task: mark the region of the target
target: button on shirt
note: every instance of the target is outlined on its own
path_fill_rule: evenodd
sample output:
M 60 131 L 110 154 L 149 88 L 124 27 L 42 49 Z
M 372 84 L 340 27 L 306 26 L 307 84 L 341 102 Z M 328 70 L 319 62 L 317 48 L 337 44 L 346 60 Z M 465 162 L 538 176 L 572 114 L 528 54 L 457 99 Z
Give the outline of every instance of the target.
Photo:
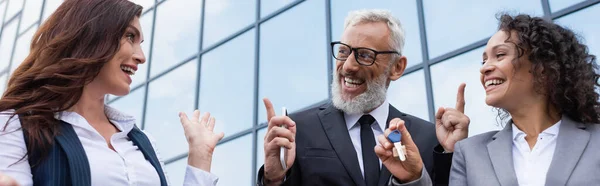
M 362 152 L 360 130 L 361 128 L 357 121 L 365 114 L 350 114 L 344 113 L 345 120 L 347 128 L 353 144 L 355 151 L 357 155 L 361 172 L 364 177 L 364 172 Z M 383 130 L 385 129 L 389 111 L 389 104 L 387 100 L 378 107 L 369 113 L 367 113 L 375 118 L 376 122 L 371 125 L 377 145 L 379 145 L 379 141 L 377 140 L 377 136 L 383 134 Z M 381 167 L 381 160 L 379 160 L 380 169 Z
M 160 185 L 160 180 L 157 172 L 150 162 L 145 159 L 143 154 L 135 144 L 129 139 L 127 135 L 133 128 L 135 124 L 135 119 L 116 110 L 108 106 L 105 106 L 105 113 L 110 121 L 119 131 L 111 136 L 110 141 L 115 151 L 109 149 L 104 138 L 80 115 L 74 112 L 66 112 L 57 113 L 55 117 L 72 125 L 83 146 L 89 161 L 92 186 L 109 185 L 138 185 L 143 186 Z M 33 185 L 30 166 L 27 160 L 19 161 L 27 152 L 22 130 L 20 129 L 21 125 L 17 115 L 10 120 L 8 127 L 4 131 L 0 129 L 0 148 L 3 149 L 0 153 L 0 172 L 15 179 L 22 185 Z M 186 171 L 184 185 L 216 185 L 218 178 L 212 174 L 188 165 Z M 0 126 L 4 127 L 13 111 L 8 111 L 0 113 Z M 158 157 L 164 171 L 165 169 L 164 163 L 160 157 L 155 142 L 152 137 L 145 133 L 148 137 L 152 144 Z M 164 175 L 168 178 L 166 171 Z
M 512 124 L 513 141 L 512 150 L 513 162 L 518 182 L 520 186 L 541 186 L 545 185 L 546 177 L 549 167 L 552 161 L 556 146 L 557 139 L 561 122 L 560 121 L 548 128 L 538 135 L 537 141 L 533 148 L 530 148 L 529 145 L 525 139 L 526 134 L 515 126 L 517 125 Z

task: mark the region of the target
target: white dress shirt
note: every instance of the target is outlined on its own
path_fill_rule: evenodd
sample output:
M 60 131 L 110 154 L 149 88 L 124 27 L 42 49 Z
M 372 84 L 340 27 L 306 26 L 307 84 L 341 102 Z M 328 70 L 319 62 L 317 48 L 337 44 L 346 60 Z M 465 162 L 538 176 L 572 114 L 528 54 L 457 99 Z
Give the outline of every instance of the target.
M 513 162 L 518 182 L 520 186 L 541 186 L 545 185 L 546 177 L 549 167 L 552 161 L 556 146 L 556 141 L 559 131 L 561 120 L 539 134 L 536 144 L 531 149 L 525 138 L 526 134 L 513 124 L 512 125 L 513 141 L 512 150 Z
M 362 154 L 361 139 L 360 132 L 361 128 L 359 123 L 358 125 L 358 120 L 365 114 L 348 114 L 344 113 L 345 120 L 347 128 L 357 155 L 361 172 L 364 177 L 364 171 Z M 377 139 L 378 136 L 382 134 L 385 128 L 388 116 L 389 110 L 389 104 L 386 99 L 381 105 L 369 113 L 369 114 L 375 118 L 376 122 L 371 125 L 374 135 L 376 144 L 379 145 L 379 141 Z M 380 167 L 381 169 L 381 162 L 378 158 Z
M 90 169 L 92 186 L 109 185 L 138 185 L 143 186 L 160 185 L 160 180 L 158 174 L 153 166 L 145 159 L 143 154 L 138 148 L 127 136 L 135 124 L 135 119 L 131 116 L 126 115 L 108 106 L 105 106 L 105 113 L 110 121 L 119 131 L 111 136 L 110 141 L 114 149 L 114 151 L 109 148 L 104 138 L 80 115 L 74 112 L 62 112 L 54 116 L 58 119 L 64 121 L 72 125 L 86 153 Z M 17 180 L 22 186 L 33 185 L 32 175 L 29 162 L 25 159 L 21 161 L 18 161 L 26 155 L 27 151 L 20 122 L 17 115 L 11 119 L 6 130 L 2 130 L 14 110 L 11 110 L 0 113 L 0 150 L 0 172 Z M 188 165 L 186 171 L 184 185 L 216 185 L 218 179 L 215 175 L 197 168 Z M 161 159 L 154 141 L 152 137 L 145 133 L 150 139 L 164 172 L 165 168 L 164 163 Z M 168 183 L 168 177 L 165 171 L 165 175 Z

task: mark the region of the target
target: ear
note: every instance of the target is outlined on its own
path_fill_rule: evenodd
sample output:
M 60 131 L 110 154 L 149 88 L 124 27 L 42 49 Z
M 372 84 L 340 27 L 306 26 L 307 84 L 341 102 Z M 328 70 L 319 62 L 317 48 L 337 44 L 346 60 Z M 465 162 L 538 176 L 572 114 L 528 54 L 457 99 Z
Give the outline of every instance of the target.
M 390 70 L 389 79 L 393 81 L 394 81 L 400 78 L 403 74 L 406 68 L 407 60 L 408 59 L 404 56 L 400 56 L 399 58 L 395 59 L 394 63 L 391 68 Z

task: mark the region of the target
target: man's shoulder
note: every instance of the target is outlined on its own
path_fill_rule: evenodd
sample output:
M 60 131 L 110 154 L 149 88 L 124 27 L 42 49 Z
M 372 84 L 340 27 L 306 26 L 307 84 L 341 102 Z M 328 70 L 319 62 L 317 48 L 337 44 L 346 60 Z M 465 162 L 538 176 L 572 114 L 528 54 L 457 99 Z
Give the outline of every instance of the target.
M 318 113 L 328 108 L 332 104 L 329 102 L 324 102 L 326 103 L 321 103 L 316 105 L 316 106 L 311 107 L 301 110 L 300 110 L 289 115 L 289 117 L 293 119 L 294 120 L 298 120 L 298 119 L 302 120 L 305 119 L 314 118 L 318 117 Z
M 414 125 L 417 126 L 420 128 L 430 129 L 434 129 L 435 127 L 436 126 L 432 123 L 426 120 L 410 114 L 408 114 L 398 110 L 394 106 L 390 105 L 390 116 L 391 116 L 395 118 L 397 117 L 403 120 L 405 120 L 405 122 L 410 122 L 411 128 L 413 124 Z

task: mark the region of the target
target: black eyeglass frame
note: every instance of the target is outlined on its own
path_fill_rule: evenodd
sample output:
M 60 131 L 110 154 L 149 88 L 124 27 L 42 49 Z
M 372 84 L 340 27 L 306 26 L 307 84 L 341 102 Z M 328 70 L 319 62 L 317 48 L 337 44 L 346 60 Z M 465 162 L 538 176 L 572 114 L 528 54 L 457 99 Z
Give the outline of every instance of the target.
M 332 55 L 336 60 L 344 61 L 347 60 L 347 56 L 346 59 L 340 59 L 336 56 L 335 47 L 333 47 L 337 44 L 340 44 L 345 46 L 349 48 L 352 52 L 350 53 L 353 53 L 357 63 L 364 66 L 370 66 L 374 64 L 377 58 L 377 55 L 382 54 L 396 54 L 400 55 L 402 54 L 396 51 L 379 51 L 369 48 L 362 47 L 358 47 L 354 48 L 347 44 L 343 43 L 339 41 L 335 41 L 330 43 Z M 361 63 L 359 59 L 358 52 L 360 50 L 368 50 L 374 53 L 373 61 L 367 64 L 368 63 Z

